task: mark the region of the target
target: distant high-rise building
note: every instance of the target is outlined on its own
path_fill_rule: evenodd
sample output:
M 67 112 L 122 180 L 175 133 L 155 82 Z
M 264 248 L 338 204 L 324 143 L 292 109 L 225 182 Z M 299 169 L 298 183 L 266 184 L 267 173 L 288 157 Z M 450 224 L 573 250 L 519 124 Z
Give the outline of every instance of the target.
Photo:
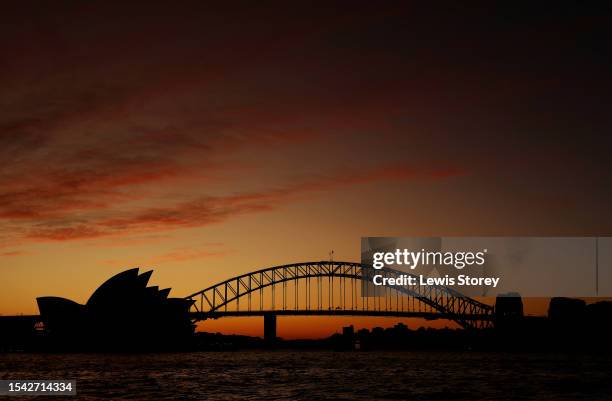
M 348 326 L 344 327 L 343 326 L 342 333 L 343 337 L 352 339 L 354 335 L 354 329 L 353 325 Z

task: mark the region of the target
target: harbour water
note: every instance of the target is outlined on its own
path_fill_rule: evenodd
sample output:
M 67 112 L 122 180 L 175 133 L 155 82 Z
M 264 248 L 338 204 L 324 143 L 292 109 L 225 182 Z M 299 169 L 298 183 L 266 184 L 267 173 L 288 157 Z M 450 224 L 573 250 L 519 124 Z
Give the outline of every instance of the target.
M 141 354 L 0 354 L 0 379 L 76 379 L 78 396 L 67 398 L 74 400 L 144 399 L 157 400 L 243 400 L 343 399 L 368 400 L 379 399 L 392 400 L 612 400 L 612 358 L 608 356 L 569 354 L 524 354 L 464 352 L 397 352 L 267 351 Z M 24 400 L 30 397 L 9 397 L 16 400 Z

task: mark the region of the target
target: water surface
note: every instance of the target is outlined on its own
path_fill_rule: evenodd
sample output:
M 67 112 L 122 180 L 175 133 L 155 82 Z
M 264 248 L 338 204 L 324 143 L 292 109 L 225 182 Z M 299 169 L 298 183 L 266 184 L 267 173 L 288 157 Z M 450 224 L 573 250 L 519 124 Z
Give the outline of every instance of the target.
M 386 400 L 612 400 L 612 358 L 604 356 L 449 352 L 362 352 L 249 351 L 245 352 L 210 352 L 124 355 L 76 354 L 0 354 L 0 379 L 76 379 L 78 396 L 67 399 L 100 400 L 116 399 L 187 400 L 235 400 L 248 399 L 289 400 L 296 399 L 323 400 L 327 399 Z M 38 399 L 58 400 L 58 396 Z M 16 400 L 24 400 L 28 397 L 10 397 Z

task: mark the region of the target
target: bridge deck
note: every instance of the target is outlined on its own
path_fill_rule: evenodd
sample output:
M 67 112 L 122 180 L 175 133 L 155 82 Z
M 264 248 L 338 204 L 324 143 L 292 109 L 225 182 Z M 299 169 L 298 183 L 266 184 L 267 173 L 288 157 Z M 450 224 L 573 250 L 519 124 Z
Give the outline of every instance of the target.
M 271 314 L 282 316 L 364 316 L 387 317 L 422 318 L 429 320 L 446 319 L 453 320 L 454 316 L 441 313 L 402 311 L 344 310 L 267 310 L 263 311 L 258 310 L 254 311 L 226 311 L 204 312 L 190 312 L 191 318 L 195 320 L 217 319 L 223 317 L 236 317 L 263 316 Z M 485 320 L 489 321 L 493 319 L 493 315 L 486 315 L 477 314 L 473 315 L 462 315 L 463 318 L 476 321 L 481 320 Z

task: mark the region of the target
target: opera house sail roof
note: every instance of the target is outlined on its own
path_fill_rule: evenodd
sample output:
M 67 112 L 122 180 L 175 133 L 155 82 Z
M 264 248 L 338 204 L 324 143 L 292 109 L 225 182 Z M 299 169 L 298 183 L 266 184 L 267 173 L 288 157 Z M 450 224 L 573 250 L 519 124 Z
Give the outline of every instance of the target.
M 177 298 L 168 298 L 170 288 L 160 289 L 156 286 L 147 286 L 153 270 L 139 274 L 139 268 L 132 268 L 113 276 L 97 288 L 84 306 L 66 298 L 48 296 L 36 298 L 48 339 L 61 348 L 90 348 L 109 349 L 126 348 L 135 349 L 156 347 L 171 348 L 177 344 L 184 344 L 186 339 L 190 338 L 195 330 L 188 313 L 193 301 Z

